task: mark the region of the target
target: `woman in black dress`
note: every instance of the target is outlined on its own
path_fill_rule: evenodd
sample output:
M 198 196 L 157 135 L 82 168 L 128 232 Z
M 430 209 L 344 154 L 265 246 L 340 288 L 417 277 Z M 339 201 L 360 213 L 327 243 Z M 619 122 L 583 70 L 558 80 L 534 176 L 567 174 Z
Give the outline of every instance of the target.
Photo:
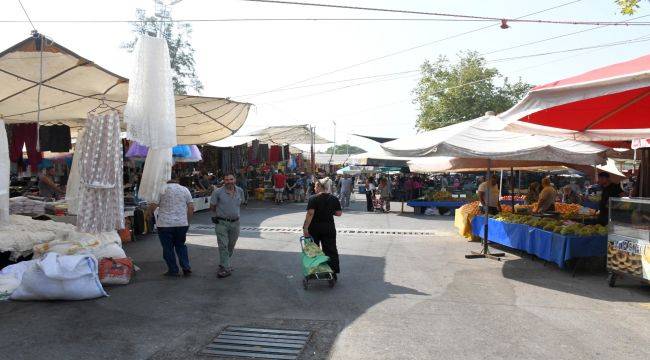
M 309 198 L 306 217 L 303 228 L 304 237 L 311 237 L 315 243 L 321 247 L 325 255 L 330 258 L 329 264 L 334 272 L 334 278 L 337 278 L 336 274 L 340 273 L 339 258 L 336 243 L 336 230 L 334 220 L 334 216 L 342 216 L 342 210 L 338 198 L 326 192 L 326 184 L 330 179 L 326 178 L 315 181 L 315 190 L 316 194 Z

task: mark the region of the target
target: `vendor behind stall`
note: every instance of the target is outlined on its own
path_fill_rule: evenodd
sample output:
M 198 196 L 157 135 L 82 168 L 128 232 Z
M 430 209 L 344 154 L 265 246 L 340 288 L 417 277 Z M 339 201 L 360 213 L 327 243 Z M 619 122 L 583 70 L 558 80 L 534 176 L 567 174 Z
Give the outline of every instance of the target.
M 614 183 L 611 182 L 609 173 L 603 171 L 598 174 L 598 184 L 602 187 L 602 191 L 600 200 L 599 204 L 598 221 L 601 225 L 607 225 L 609 218 L 609 201 L 610 197 L 620 197 L 625 196 L 620 184 Z
M 557 191 L 553 186 L 551 182 L 550 178 L 546 177 L 542 179 L 542 190 L 539 195 L 539 199 L 537 203 L 537 209 L 536 211 L 541 213 L 551 211 L 555 211 L 555 203 L 557 195 Z
M 481 183 L 478 188 L 478 194 L 481 206 L 483 213 L 487 207 L 488 213 L 492 215 L 497 214 L 500 210 L 500 206 L 499 202 L 500 192 L 498 185 L 498 178 L 494 175 L 489 180 L 490 184 L 489 186 L 487 181 Z M 489 200 L 487 193 L 489 187 Z
M 567 185 L 562 188 L 561 201 L 562 203 L 569 204 L 581 204 L 581 199 L 578 192 L 577 193 L 571 185 Z
M 55 170 L 53 166 L 49 166 L 42 171 L 38 178 L 38 182 L 39 196 L 46 198 L 56 199 L 57 195 L 64 195 L 65 191 L 58 186 L 54 180 Z

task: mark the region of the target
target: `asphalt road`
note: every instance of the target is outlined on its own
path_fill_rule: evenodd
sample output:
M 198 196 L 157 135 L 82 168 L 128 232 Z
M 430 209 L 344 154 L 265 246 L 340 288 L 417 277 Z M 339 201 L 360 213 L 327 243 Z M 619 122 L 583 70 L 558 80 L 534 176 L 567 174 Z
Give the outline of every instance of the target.
M 308 330 L 314 332 L 301 359 L 639 359 L 650 358 L 650 288 L 631 281 L 621 281 L 618 288 L 607 287 L 604 273 L 579 273 L 575 278 L 554 266 L 508 254 L 506 261 L 466 260 L 463 255 L 480 245 L 469 243 L 456 234 L 451 217 L 425 217 L 407 213 L 373 214 L 361 210 L 364 205 L 359 201 L 336 222 L 339 229 L 429 230 L 426 236 L 359 234 L 338 234 L 342 271 L 337 287 L 317 286 L 305 292 L 301 285 L 298 234 L 263 231 L 243 231 L 234 258 L 234 275 L 226 279 L 215 278 L 218 257 L 215 237 L 209 229 L 209 213 L 200 213 L 193 219 L 194 230 L 187 240 L 194 274 L 191 278 L 168 279 L 161 276 L 165 269 L 158 240 L 154 235 L 126 245 L 126 251 L 141 269 L 131 285 L 109 288 L 110 297 L 82 302 L 0 302 L 0 359 L 211 359 L 197 353 L 227 325 L 239 325 Z M 276 205 L 253 203 L 241 214 L 244 227 L 301 227 L 305 204 Z M 393 210 L 399 210 L 401 204 L 393 203 Z

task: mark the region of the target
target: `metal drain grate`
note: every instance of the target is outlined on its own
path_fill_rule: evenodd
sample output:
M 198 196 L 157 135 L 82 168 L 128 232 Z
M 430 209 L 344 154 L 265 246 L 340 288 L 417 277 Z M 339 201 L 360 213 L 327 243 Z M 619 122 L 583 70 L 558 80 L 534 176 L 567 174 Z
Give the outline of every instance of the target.
M 311 334 L 309 331 L 273 329 L 255 328 L 231 326 L 225 328 L 213 342 L 206 346 L 200 354 L 215 356 L 238 357 L 261 359 L 297 359 L 305 346 Z
M 448 232 L 425 230 L 386 229 L 372 229 L 350 228 L 340 228 L 336 230 L 338 234 L 355 235 L 390 235 L 413 236 L 431 236 L 450 235 L 450 233 Z M 242 226 L 240 229 L 241 232 L 260 232 L 283 233 L 302 233 L 302 229 L 298 227 L 264 227 Z M 204 225 L 198 224 L 196 225 L 190 225 L 190 231 L 214 231 L 214 225 Z

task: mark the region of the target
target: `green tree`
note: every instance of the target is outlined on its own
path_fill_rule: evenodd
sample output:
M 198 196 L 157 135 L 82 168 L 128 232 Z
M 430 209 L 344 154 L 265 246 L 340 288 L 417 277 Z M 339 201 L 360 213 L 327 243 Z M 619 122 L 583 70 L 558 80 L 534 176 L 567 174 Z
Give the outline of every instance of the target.
M 497 80 L 502 77 L 496 68 L 487 68 L 485 59 L 473 50 L 459 53 L 460 61 L 456 64 L 451 64 L 448 58 L 441 56 L 433 63 L 426 61 L 421 67 L 421 78 L 413 93 L 415 97 L 414 101 L 419 107 L 419 113 L 416 126 L 424 130 L 430 130 L 479 117 L 488 111 L 502 112 L 511 107 L 524 96 L 531 86 L 519 80 L 513 83 L 509 82 L 507 78 L 503 78 L 501 84 L 497 84 Z
M 189 23 L 178 23 L 172 22 L 171 13 L 160 0 L 156 0 L 156 5 L 162 9 L 156 12 L 155 16 L 147 16 L 145 10 L 141 9 L 136 10 L 136 22 L 131 23 L 132 31 L 136 34 L 136 38 L 131 41 L 124 43 L 121 47 L 126 49 L 130 52 L 132 52 L 139 36 L 146 34 L 156 36 L 160 33 L 167 42 L 169 48 L 171 65 L 173 72 L 173 82 L 175 95 L 186 95 L 190 89 L 200 94 L 203 89 L 203 85 L 196 74 L 194 55 L 195 51 L 190 42 L 192 28 Z
M 345 144 L 343 145 L 336 145 L 329 148 L 324 152 L 327 153 L 331 154 L 334 149 L 334 154 L 358 154 L 366 152 L 364 149 L 358 147 Z
M 637 11 L 640 6 L 641 0 L 615 0 L 615 3 L 619 6 L 620 10 L 621 13 L 625 15 L 632 15 Z

